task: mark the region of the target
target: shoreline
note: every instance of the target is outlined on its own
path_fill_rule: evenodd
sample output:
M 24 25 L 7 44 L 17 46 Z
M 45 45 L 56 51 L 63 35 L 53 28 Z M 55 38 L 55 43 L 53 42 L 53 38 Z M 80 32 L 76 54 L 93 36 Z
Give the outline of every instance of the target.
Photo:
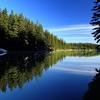
M 74 51 L 78 52 L 79 51 L 90 51 L 88 52 L 93 51 L 98 51 L 93 49 L 85 50 L 81 50 L 83 49 L 78 50 L 74 50 L 70 49 L 66 50 L 61 49 L 63 50 L 53 50 L 56 51 L 69 51 L 67 52 L 71 51 L 70 52 Z

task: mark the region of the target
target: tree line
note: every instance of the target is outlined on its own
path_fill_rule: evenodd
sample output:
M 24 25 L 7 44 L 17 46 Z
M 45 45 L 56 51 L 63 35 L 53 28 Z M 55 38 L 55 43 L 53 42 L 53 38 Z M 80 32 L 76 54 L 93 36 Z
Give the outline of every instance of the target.
M 64 41 L 64 40 L 57 38 L 58 37 L 54 35 L 47 30 L 44 30 L 42 24 L 38 23 L 33 23 L 33 21 L 32 21 L 27 18 L 22 15 L 24 14 L 17 14 L 12 11 L 11 11 L 9 15 L 6 8 L 0 11 L 0 48 L 3 48 L 9 50 L 31 50 L 36 51 L 45 50 L 49 50 L 66 49 L 96 49 L 96 45 L 94 44 L 85 44 L 77 43 L 79 44 L 73 43 L 69 43 L 69 44 Z

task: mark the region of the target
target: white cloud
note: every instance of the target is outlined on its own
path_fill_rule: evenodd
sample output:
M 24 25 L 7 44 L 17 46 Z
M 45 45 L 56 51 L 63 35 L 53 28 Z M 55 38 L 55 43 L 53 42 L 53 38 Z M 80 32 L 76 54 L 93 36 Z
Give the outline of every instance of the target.
M 58 27 L 54 28 L 49 28 L 47 29 L 51 32 L 64 32 L 76 30 L 92 30 L 94 27 L 88 24 L 78 24 L 76 25 L 69 25 L 64 27 L 60 27 L 56 28 Z
M 62 38 L 63 39 L 67 42 L 71 42 L 74 43 L 72 42 L 79 43 L 77 42 L 87 43 L 85 42 L 91 43 L 95 43 L 94 38 L 93 38 L 91 33 L 93 28 L 94 28 L 94 27 L 88 24 L 79 24 L 75 25 L 70 25 L 57 27 L 51 28 L 47 28 L 48 30 L 59 38 Z
M 95 70 L 85 70 L 77 69 L 71 68 L 73 69 L 69 68 L 64 68 L 56 67 L 51 70 L 56 70 L 68 72 L 76 74 L 89 75 L 94 75 L 96 73 Z

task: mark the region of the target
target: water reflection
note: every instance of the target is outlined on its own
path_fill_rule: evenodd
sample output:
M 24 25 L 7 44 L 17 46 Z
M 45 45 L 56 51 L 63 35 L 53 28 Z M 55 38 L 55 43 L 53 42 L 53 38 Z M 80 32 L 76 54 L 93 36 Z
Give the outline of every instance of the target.
M 0 88 L 2 92 L 6 92 L 7 87 L 11 89 L 9 90 L 15 90 L 13 89 L 17 87 L 22 88 L 24 84 L 25 83 L 35 78 L 35 79 L 41 76 L 43 72 L 49 68 L 50 65 L 51 67 L 54 63 L 55 65 L 57 61 L 63 59 L 64 56 L 65 58 L 65 55 L 60 53 L 58 54 L 59 53 L 51 54 L 28 54 L 27 54 L 14 53 L 10 54 L 0 59 Z
M 0 58 L 0 89 L 3 93 L 4 91 L 5 93 L 8 88 L 12 91 L 16 88 L 18 88 L 16 87 L 22 88 L 25 83 L 37 78 L 41 77 L 42 73 L 48 69 L 50 67 L 51 67 L 59 61 L 61 61 L 65 58 L 63 57 L 70 56 L 90 56 L 99 55 L 99 53 L 93 52 L 54 52 L 50 54 L 46 53 L 42 54 L 41 53 L 37 54 L 29 53 L 11 53 Z
M 95 77 L 94 77 L 92 81 L 88 84 L 88 89 L 84 96 L 84 99 L 82 100 L 100 100 L 100 69 L 99 72 L 98 71 Z

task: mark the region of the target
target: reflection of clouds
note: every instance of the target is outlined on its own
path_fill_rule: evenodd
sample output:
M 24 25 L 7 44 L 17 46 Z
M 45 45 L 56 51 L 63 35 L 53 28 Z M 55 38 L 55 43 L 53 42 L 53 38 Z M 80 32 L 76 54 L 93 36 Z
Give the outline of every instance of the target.
M 100 65 L 100 56 L 99 55 L 97 56 L 85 57 L 66 57 L 64 60 L 65 64 L 66 63 L 70 61 L 72 64 L 72 62 L 79 63 L 80 61 L 80 63 L 84 62 L 82 63 L 86 63 L 90 64 L 88 63 L 92 64 L 96 63 Z
M 97 72 L 94 70 L 87 70 L 75 69 L 69 68 L 65 68 L 61 67 L 63 68 L 59 67 L 56 67 L 51 70 L 54 70 L 63 71 L 72 73 L 76 74 L 89 75 L 93 75 Z
M 92 75 L 96 74 L 95 68 L 99 68 L 98 69 L 100 68 L 100 63 L 99 58 L 100 60 L 100 56 L 95 56 L 91 57 L 67 57 L 60 63 L 59 63 L 52 68 L 52 70 L 64 71 L 65 72 L 77 74 L 88 75 Z

